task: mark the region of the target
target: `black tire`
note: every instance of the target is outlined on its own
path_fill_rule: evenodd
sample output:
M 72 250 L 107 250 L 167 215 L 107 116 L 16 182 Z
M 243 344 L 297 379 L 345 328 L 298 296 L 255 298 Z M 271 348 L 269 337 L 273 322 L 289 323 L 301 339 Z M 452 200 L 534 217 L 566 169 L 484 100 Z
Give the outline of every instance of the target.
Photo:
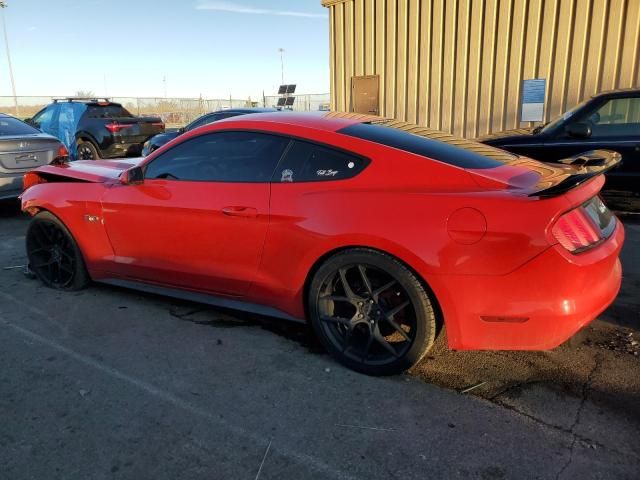
M 436 332 L 436 318 L 430 298 L 422 283 L 409 268 L 391 256 L 377 251 L 363 248 L 354 248 L 337 253 L 324 262 L 314 275 L 309 287 L 307 301 L 311 324 L 320 341 L 330 354 L 348 368 L 373 376 L 398 374 L 410 368 L 420 361 L 434 343 Z
M 86 287 L 91 280 L 86 268 L 82 254 L 74 238 L 64 224 L 55 216 L 49 212 L 44 211 L 37 214 L 32 218 L 26 233 L 26 249 L 31 271 L 47 286 L 54 289 L 69 291 L 79 290 Z
M 94 160 L 101 159 L 97 149 L 93 143 L 89 141 L 83 140 L 78 140 L 76 149 L 77 153 L 77 160 Z

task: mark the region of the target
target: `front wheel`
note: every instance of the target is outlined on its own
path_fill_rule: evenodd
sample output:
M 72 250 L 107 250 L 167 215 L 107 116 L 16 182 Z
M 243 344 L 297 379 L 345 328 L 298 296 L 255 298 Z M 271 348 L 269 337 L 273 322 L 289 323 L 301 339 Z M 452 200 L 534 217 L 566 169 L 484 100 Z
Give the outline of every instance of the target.
M 40 212 L 32 218 L 26 233 L 26 247 L 30 270 L 46 285 L 57 290 L 78 290 L 88 286 L 90 279 L 82 255 L 78 246 L 70 232 L 60 220 L 49 212 Z
M 420 280 L 403 264 L 390 256 L 373 250 L 358 248 L 341 252 L 328 259 L 319 269 L 312 280 L 309 290 L 308 303 L 311 323 L 320 340 L 332 356 L 349 368 L 371 375 L 388 375 L 400 373 L 416 364 L 433 345 L 436 329 L 436 319 L 430 298 Z

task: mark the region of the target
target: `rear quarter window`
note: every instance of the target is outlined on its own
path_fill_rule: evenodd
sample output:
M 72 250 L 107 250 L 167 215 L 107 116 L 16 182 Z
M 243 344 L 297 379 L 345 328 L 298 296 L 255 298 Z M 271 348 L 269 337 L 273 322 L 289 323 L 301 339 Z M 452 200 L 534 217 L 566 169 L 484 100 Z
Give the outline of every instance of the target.
M 369 163 L 368 159 L 328 147 L 295 139 L 278 168 L 274 176 L 274 182 L 306 182 L 340 180 L 351 178 L 359 174 Z
M 338 131 L 338 133 L 370 141 L 419 155 L 448 164 L 467 169 L 479 169 L 494 168 L 517 160 L 517 156 L 490 146 L 456 137 L 449 134 L 408 123 L 392 120 L 381 120 L 371 122 L 354 124 Z

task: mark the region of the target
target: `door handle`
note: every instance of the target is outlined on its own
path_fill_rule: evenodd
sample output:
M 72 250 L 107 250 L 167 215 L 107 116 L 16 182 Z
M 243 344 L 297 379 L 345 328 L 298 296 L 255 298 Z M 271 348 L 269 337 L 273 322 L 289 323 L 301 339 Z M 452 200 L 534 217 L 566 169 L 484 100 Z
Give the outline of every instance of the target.
M 222 208 L 223 214 L 228 216 L 249 217 L 257 217 L 257 209 L 255 208 L 243 206 L 230 206 Z

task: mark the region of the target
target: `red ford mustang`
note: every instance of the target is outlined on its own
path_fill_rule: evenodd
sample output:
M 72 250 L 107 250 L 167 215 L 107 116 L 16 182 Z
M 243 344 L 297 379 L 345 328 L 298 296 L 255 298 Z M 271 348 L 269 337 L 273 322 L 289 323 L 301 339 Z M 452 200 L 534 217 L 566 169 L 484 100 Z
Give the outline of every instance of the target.
M 308 320 L 329 352 L 348 367 L 370 374 L 392 374 L 412 366 L 428 351 L 441 324 L 445 325 L 450 349 L 548 349 L 559 345 L 603 311 L 615 298 L 622 280 L 618 256 L 624 239 L 623 227 L 597 196 L 605 178 L 600 174 L 620 161 L 614 152 L 594 151 L 553 166 L 406 123 L 349 114 L 290 114 L 247 115 L 204 126 L 176 139 L 144 159 L 113 161 L 79 161 L 66 165 L 42 167 L 26 175 L 22 208 L 33 216 L 25 241 L 31 268 L 46 285 L 63 290 L 79 289 L 92 280 L 290 319 Z

